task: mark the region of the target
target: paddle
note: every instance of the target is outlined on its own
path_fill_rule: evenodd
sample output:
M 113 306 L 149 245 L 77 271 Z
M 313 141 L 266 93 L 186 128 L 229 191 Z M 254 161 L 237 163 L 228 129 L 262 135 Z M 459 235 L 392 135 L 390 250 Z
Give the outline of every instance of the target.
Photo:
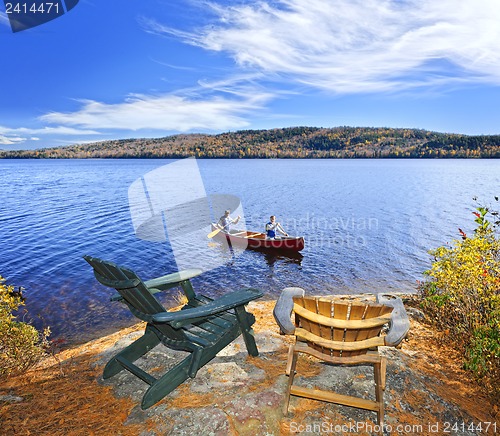
M 262 233 L 256 233 L 252 234 L 248 234 L 244 237 L 247 238 L 252 238 L 259 235 L 262 235 Z
M 216 235 L 221 231 L 223 230 L 220 228 L 218 228 L 208 234 L 207 237 L 208 238 L 212 238 Z

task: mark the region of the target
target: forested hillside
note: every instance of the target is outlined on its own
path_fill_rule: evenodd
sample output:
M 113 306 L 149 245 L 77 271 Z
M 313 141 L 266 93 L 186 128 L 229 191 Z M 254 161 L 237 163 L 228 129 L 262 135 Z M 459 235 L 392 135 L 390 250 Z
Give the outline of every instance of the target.
M 0 158 L 178 158 L 194 156 L 200 158 L 437 158 L 500 157 L 500 135 L 474 136 L 433 132 L 415 129 L 342 127 L 332 128 L 294 127 L 268 130 L 249 130 L 224 133 L 215 135 L 193 134 L 176 135 L 162 138 L 126 139 L 63 147 L 18 151 L 0 151 Z

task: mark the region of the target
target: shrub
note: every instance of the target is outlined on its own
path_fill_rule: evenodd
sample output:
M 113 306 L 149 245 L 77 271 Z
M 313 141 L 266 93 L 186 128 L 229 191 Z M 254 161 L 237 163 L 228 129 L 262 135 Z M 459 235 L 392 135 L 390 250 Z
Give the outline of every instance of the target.
M 443 339 L 456 347 L 464 357 L 464 367 L 472 372 L 477 380 L 491 391 L 494 396 L 500 399 L 500 240 L 497 233 L 498 222 L 489 222 L 489 216 L 497 218 L 498 214 L 484 207 L 478 207 L 474 213 L 477 226 L 473 235 L 469 237 L 459 228 L 461 239 L 455 240 L 449 245 L 440 247 L 429 252 L 434 256 L 434 262 L 426 274 L 431 279 L 421 284 L 420 293 L 422 300 L 422 307 L 438 328 L 444 332 Z
M 14 291 L 14 287 L 5 284 L 5 280 L 0 275 L 0 378 L 24 371 L 35 364 L 46 354 L 45 350 L 48 344 L 47 338 L 50 333 L 48 328 L 42 333 L 29 324 L 24 322 L 17 322 L 14 313 L 20 306 L 24 305 L 21 294 Z

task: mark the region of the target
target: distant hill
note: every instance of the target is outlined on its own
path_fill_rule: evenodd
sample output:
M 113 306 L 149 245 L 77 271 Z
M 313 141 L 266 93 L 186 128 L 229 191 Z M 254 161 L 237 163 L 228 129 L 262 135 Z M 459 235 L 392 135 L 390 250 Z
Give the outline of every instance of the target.
M 472 136 L 457 134 L 440 133 L 416 129 L 346 127 L 326 128 L 304 127 L 292 127 L 267 130 L 245 130 L 214 135 L 196 134 L 183 134 L 154 139 L 135 139 L 113 140 L 88 144 L 35 150 L 7 151 L 0 152 L 0 158 L 180 158 L 194 156 L 198 158 L 473 158 L 500 158 L 500 135 L 490 135 Z

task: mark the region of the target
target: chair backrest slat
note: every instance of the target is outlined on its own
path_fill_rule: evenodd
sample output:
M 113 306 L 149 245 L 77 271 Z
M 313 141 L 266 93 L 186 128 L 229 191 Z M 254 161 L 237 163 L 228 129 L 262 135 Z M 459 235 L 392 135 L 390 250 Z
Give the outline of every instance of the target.
M 104 272 L 103 277 L 109 279 L 114 279 L 117 283 L 113 286 L 128 303 L 138 310 L 147 314 L 151 314 L 151 305 L 146 305 L 141 296 L 125 287 L 129 279 L 138 279 L 138 277 L 133 273 L 127 275 L 125 270 L 109 262 L 101 261 L 96 261 L 101 267 Z M 108 284 L 101 280 L 96 274 L 96 278 L 103 284 L 108 286 Z M 139 284 L 134 287 L 139 286 L 141 283 L 139 279 Z
M 366 305 L 362 304 L 354 303 L 350 307 L 349 316 L 349 320 L 353 321 L 356 320 L 363 320 L 366 309 Z M 358 335 L 360 331 L 359 329 L 346 329 L 345 342 L 353 342 L 358 340 Z M 344 357 L 351 356 L 355 354 L 362 354 L 367 351 L 343 351 L 342 356 Z
M 393 309 L 390 307 L 382 305 L 369 305 L 365 317 L 368 318 L 373 318 L 384 317 L 384 315 L 390 315 Z M 377 326 L 365 332 L 366 337 L 371 337 L 380 334 L 381 330 L 383 326 Z
M 337 302 L 333 302 L 334 309 L 333 310 L 333 316 L 335 319 L 346 320 L 348 319 L 348 306 L 344 303 Z M 333 341 L 344 341 L 345 335 L 345 329 L 338 328 L 334 330 L 334 336 Z M 333 350 L 331 354 L 334 356 L 341 356 L 341 351 Z
M 104 281 L 101 281 L 99 275 L 109 280 L 113 280 L 117 282 L 115 288 L 126 301 L 139 311 L 146 314 L 155 314 L 166 310 L 163 307 L 149 291 L 140 278 L 132 271 L 126 268 L 120 267 L 116 264 L 99 259 L 86 256 L 85 258 L 98 274 L 95 274 L 96 279 L 108 287 L 110 285 Z M 125 287 L 129 284 L 131 280 L 135 282 L 137 280 L 137 285 L 129 288 Z
M 83 257 L 94 269 L 94 274 L 98 281 L 106 286 L 110 286 L 109 281 L 113 281 L 116 286 L 113 286 L 123 298 L 125 302 L 138 312 L 134 314 L 141 319 L 147 320 L 148 315 L 152 315 L 166 311 L 162 305 L 148 289 L 144 283 L 133 271 L 110 262 L 88 256 Z M 155 327 L 166 337 L 176 341 L 183 341 L 187 339 L 184 333 L 181 329 L 176 330 L 167 324 L 155 324 Z M 136 284 L 133 287 L 126 287 L 132 284 Z M 140 315 L 146 315 L 146 317 Z
M 376 336 L 378 336 L 381 330 L 382 325 L 378 326 L 375 326 L 370 329 L 363 329 L 359 330 L 355 341 L 360 341 Z M 385 306 L 377 305 L 367 305 L 363 318 L 363 319 L 368 320 L 378 318 L 381 314 L 381 310 Z M 351 356 L 362 354 L 362 352 L 358 351 L 351 352 Z
M 319 314 L 325 317 L 332 318 L 332 301 L 325 300 L 320 298 L 317 302 L 318 306 L 318 314 Z M 321 337 L 329 340 L 333 340 L 333 335 L 334 329 L 330 326 L 320 325 Z M 333 350 L 322 347 L 322 353 L 331 355 Z
M 318 313 L 317 300 L 306 297 L 303 300 L 305 304 L 305 309 L 311 312 L 316 314 Z M 310 330 L 309 331 L 317 336 L 321 336 L 321 332 L 320 323 L 314 321 L 310 319 L 309 322 L 309 326 Z M 312 344 L 312 347 L 316 349 L 322 353 L 323 348 L 321 345 Z

